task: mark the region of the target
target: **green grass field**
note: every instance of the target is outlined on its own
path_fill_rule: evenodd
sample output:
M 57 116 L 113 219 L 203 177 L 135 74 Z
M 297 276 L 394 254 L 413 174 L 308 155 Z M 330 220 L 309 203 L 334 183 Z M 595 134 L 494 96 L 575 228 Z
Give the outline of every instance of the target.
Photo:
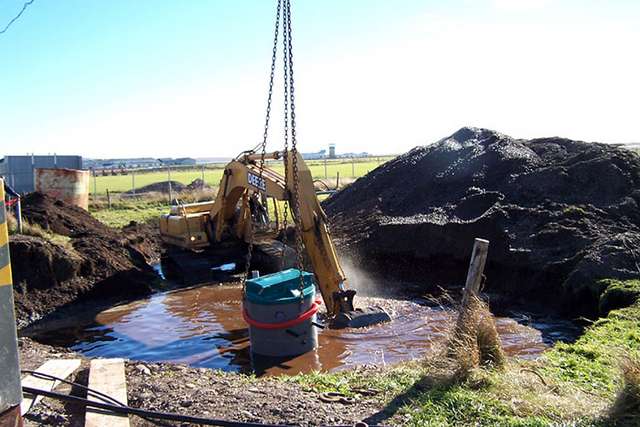
M 340 178 L 355 178 L 363 176 L 393 157 L 388 156 L 362 159 L 355 159 L 353 163 L 350 159 L 327 160 L 326 175 L 324 161 L 307 161 L 314 179 L 322 179 L 326 178 L 335 180 L 339 172 Z M 135 172 L 135 178 L 131 173 L 127 175 L 107 176 L 96 176 L 95 181 L 95 195 L 105 195 L 107 190 L 111 192 L 123 192 L 131 190 L 135 179 L 135 187 L 139 188 L 151 184 L 168 180 L 169 174 L 165 171 L 143 172 Z M 209 165 L 204 168 L 172 169 L 170 174 L 171 180 L 177 181 L 184 184 L 188 184 L 204 175 L 204 180 L 208 185 L 217 186 L 222 176 L 224 164 L 218 165 Z M 279 162 L 271 167 L 275 170 L 284 174 L 284 166 Z M 90 184 L 90 192 L 94 194 L 94 179 L 92 178 Z

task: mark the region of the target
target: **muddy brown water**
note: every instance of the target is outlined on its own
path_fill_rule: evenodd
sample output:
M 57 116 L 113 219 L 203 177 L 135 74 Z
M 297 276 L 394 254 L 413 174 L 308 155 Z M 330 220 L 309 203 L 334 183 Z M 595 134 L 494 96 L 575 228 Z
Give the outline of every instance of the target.
M 308 372 L 315 370 L 330 371 L 366 364 L 385 365 L 421 357 L 445 340 L 454 313 L 445 309 L 427 306 L 420 301 L 368 298 L 359 298 L 360 305 L 380 304 L 392 314 L 392 322 L 363 329 L 332 330 L 326 329 L 320 332 L 318 350 L 291 359 L 271 359 L 251 356 L 247 327 L 241 316 L 241 287 L 212 285 L 183 290 L 158 293 L 147 299 L 111 308 L 98 314 L 92 322 L 50 331 L 38 338 L 50 344 L 64 345 L 89 357 L 124 357 L 132 360 L 182 363 L 197 367 L 216 368 L 229 371 L 274 375 Z M 545 322 L 525 326 L 510 318 L 497 318 L 497 326 L 504 348 L 509 355 L 530 359 L 539 356 L 554 340 L 568 338 L 572 333 L 568 325 Z

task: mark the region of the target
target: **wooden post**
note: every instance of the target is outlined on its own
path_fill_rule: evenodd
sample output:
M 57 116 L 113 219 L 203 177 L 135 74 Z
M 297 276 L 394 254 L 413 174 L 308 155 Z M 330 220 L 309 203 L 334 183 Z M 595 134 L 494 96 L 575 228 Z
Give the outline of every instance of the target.
M 355 178 L 355 170 L 354 157 L 351 158 L 352 168 L 352 178 Z
M 107 199 L 108 205 L 108 209 L 111 209 L 111 195 L 108 188 L 107 190 L 106 188 Z
M 334 189 L 338 190 L 340 185 L 340 173 L 341 172 L 337 171 L 336 180 L 336 188 Z
M 203 164 L 201 167 L 201 172 L 202 188 L 204 188 L 205 184 L 205 168 Z
M 327 166 L 327 160 L 325 156 L 324 161 L 324 170 L 325 180 L 328 179 Z
M 463 306 L 466 305 L 470 297 L 479 295 L 479 292 L 483 273 L 488 253 L 489 241 L 483 239 L 475 238 L 474 244 L 463 294 Z
M 93 172 L 93 183 L 94 185 L 93 198 L 94 204 L 97 200 L 97 184 L 96 171 L 94 167 Z
M 15 215 L 17 223 L 18 234 L 22 234 L 23 232 L 23 225 L 21 209 L 21 198 L 19 195 L 16 202 L 15 211 Z
M 169 203 L 171 206 L 173 198 L 172 192 L 171 177 L 171 173 L 170 166 L 167 166 L 168 176 L 168 183 L 169 199 Z
M 135 194 L 136 189 L 135 182 L 135 170 L 132 170 L 132 192 L 134 196 Z

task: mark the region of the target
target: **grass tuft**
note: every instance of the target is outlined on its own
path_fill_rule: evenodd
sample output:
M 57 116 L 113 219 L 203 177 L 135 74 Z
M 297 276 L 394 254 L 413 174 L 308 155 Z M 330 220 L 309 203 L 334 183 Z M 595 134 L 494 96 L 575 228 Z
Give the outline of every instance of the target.
M 458 373 L 461 378 L 466 378 L 474 370 L 480 367 L 495 367 L 499 368 L 504 366 L 506 359 L 496 327 L 495 320 L 486 303 L 474 296 L 470 298 L 459 310 L 459 314 L 449 341 L 449 354 L 459 365 Z
M 70 243 L 70 238 L 67 236 L 60 235 L 44 229 L 39 224 L 31 223 L 25 219 L 22 220 L 22 235 L 37 237 L 62 246 L 66 249 L 71 250 L 73 249 Z M 12 213 L 8 213 L 7 220 L 9 235 L 15 235 L 19 234 L 17 221 L 15 217 Z
M 610 419 L 618 425 L 640 425 L 640 359 L 636 356 L 628 355 L 622 358 L 620 364 L 623 380 L 623 386 L 619 392 L 610 412 Z

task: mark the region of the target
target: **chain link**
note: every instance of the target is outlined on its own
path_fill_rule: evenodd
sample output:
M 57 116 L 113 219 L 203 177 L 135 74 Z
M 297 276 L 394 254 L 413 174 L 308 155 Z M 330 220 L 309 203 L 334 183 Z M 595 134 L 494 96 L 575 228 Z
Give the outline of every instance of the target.
M 295 99 L 293 59 L 292 34 L 291 19 L 291 7 L 290 0 L 284 0 L 283 21 L 283 36 L 286 40 L 286 59 L 288 61 L 289 93 L 291 136 L 291 156 L 294 188 L 293 195 L 293 213 L 295 225 L 296 255 L 298 268 L 300 272 L 299 290 L 300 292 L 300 303 L 304 303 L 304 278 L 302 273 L 304 268 L 303 255 L 303 244 L 302 237 L 299 192 L 299 173 L 297 161 L 298 152 L 297 145 Z
M 262 180 L 271 109 L 271 105 L 277 53 L 277 47 L 279 36 L 280 18 L 282 14 L 283 50 L 284 80 L 284 151 L 285 181 L 287 188 L 289 203 L 285 204 L 283 215 L 283 227 L 286 243 L 286 237 L 288 222 L 288 204 L 291 203 L 291 209 L 295 227 L 295 237 L 296 263 L 300 273 L 299 279 L 300 303 L 304 303 L 304 278 L 302 273 L 304 268 L 299 191 L 299 170 L 297 160 L 298 153 L 297 144 L 293 63 L 291 16 L 291 7 L 290 0 L 278 0 L 274 38 L 265 124 L 262 142 L 259 146 L 261 150 L 260 167 L 260 176 Z M 244 290 L 249 271 L 252 256 L 254 236 L 252 216 L 250 214 L 251 225 L 243 285 Z M 291 156 L 292 176 L 289 176 L 289 153 Z M 291 179 L 293 183 L 293 193 L 288 188 Z M 291 141 L 291 151 L 289 152 L 289 137 Z M 283 246 L 282 258 L 284 259 L 285 250 Z
M 272 59 L 271 63 L 267 104 L 262 142 L 260 143 L 261 155 L 259 165 L 259 182 L 262 182 L 264 168 L 266 149 L 271 111 L 272 98 L 277 54 L 277 48 L 279 37 L 279 33 L 282 4 L 282 0 L 278 0 L 277 6 L 275 27 L 274 32 L 274 39 L 272 51 Z M 252 257 L 254 241 L 253 213 L 249 212 L 249 218 L 250 224 L 249 231 L 250 235 L 245 263 L 245 273 L 242 282 L 243 294 L 244 294 Z M 250 208 L 251 199 L 247 202 Z
M 285 186 L 288 185 L 289 179 L 288 162 L 289 146 L 288 148 L 289 138 L 289 89 L 288 82 L 289 78 L 288 55 L 288 47 L 286 31 L 283 29 L 283 74 L 284 80 L 283 84 L 284 90 L 284 100 L 283 104 L 284 108 L 283 145 L 283 158 L 284 166 Z M 283 229 L 284 239 L 281 257 L 281 268 L 284 267 L 287 240 L 288 214 L 289 204 L 288 202 L 284 204 L 283 215 Z M 283 18 L 283 27 L 285 27 Z

